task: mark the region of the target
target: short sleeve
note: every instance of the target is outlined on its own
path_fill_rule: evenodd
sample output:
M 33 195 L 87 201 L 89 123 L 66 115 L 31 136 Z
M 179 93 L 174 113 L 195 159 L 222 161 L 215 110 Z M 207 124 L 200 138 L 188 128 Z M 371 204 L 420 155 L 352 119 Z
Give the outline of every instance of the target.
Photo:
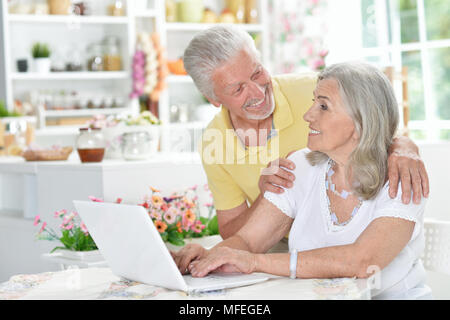
M 399 190 L 395 199 L 391 199 L 388 193 L 389 188 L 389 184 L 387 182 L 380 193 L 375 210 L 373 214 L 372 220 L 382 217 L 390 217 L 399 218 L 411 221 L 416 222 L 416 223 L 422 220 L 425 208 L 426 202 L 426 198 L 422 198 L 420 204 L 414 204 L 412 198 L 409 204 L 402 204 L 401 183 L 398 188 Z
M 228 172 L 219 164 L 209 164 L 203 163 L 203 167 L 207 175 L 208 185 L 213 197 L 214 203 L 216 210 L 228 210 L 237 207 L 247 200 L 245 193 L 242 190 L 236 183 Z
M 287 188 L 283 193 L 279 194 L 267 191 L 264 194 L 264 198 L 270 202 L 277 207 L 281 211 L 288 216 L 293 219 L 295 218 L 295 212 L 296 214 L 295 206 L 295 202 L 291 197 L 290 193 Z
M 296 168 L 292 172 L 296 178 L 293 184 L 293 187 L 289 189 L 285 188 L 283 193 L 279 194 L 267 191 L 264 193 L 264 197 L 288 216 L 295 219 L 299 203 L 305 200 L 306 191 L 304 191 L 310 187 L 311 178 L 314 174 L 314 170 L 308 162 L 305 157 L 309 150 L 307 149 L 301 149 L 291 154 L 288 158 L 295 163 Z

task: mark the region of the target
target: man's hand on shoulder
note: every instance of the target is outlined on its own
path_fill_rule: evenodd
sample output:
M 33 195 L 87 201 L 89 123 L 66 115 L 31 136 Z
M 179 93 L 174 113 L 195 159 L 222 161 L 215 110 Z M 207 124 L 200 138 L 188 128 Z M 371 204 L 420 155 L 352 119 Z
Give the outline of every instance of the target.
M 295 179 L 295 175 L 286 169 L 295 170 L 295 165 L 292 161 L 285 158 L 280 158 L 270 162 L 262 171 L 258 184 L 261 194 L 264 194 L 265 191 L 269 191 L 275 193 L 283 193 L 285 190 L 281 187 L 287 188 L 291 188 Z

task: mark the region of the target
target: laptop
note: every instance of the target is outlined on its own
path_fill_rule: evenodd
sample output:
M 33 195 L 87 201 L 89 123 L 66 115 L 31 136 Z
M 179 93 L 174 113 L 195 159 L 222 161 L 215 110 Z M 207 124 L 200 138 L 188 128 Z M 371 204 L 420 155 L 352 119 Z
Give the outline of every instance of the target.
M 160 235 L 144 207 L 134 205 L 74 200 L 74 206 L 103 256 L 114 274 L 123 278 L 147 284 L 190 293 L 219 290 L 227 288 L 244 286 L 261 282 L 268 280 L 271 276 L 263 273 L 243 274 L 237 274 L 213 273 L 203 278 L 195 278 L 190 275 L 182 275 L 175 263 L 168 249 L 162 240 Z

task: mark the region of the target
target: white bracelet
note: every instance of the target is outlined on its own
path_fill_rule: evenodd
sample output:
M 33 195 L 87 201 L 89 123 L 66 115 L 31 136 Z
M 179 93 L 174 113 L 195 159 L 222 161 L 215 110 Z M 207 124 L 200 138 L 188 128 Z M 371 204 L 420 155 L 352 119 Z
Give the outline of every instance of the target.
M 293 249 L 290 254 L 290 277 L 291 279 L 295 279 L 296 278 L 297 266 L 298 251 L 295 249 Z

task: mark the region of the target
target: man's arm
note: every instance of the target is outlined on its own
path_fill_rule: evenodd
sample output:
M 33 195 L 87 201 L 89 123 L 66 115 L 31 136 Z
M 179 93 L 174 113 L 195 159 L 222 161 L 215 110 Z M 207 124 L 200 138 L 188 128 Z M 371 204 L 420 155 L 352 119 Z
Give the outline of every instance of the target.
M 221 236 L 224 240 L 232 236 L 238 232 L 241 228 L 247 222 L 257 206 L 261 200 L 261 193 L 250 208 L 247 204 L 248 203 L 244 202 L 239 206 L 229 210 L 217 210 L 216 212 L 218 220 L 219 232 Z

